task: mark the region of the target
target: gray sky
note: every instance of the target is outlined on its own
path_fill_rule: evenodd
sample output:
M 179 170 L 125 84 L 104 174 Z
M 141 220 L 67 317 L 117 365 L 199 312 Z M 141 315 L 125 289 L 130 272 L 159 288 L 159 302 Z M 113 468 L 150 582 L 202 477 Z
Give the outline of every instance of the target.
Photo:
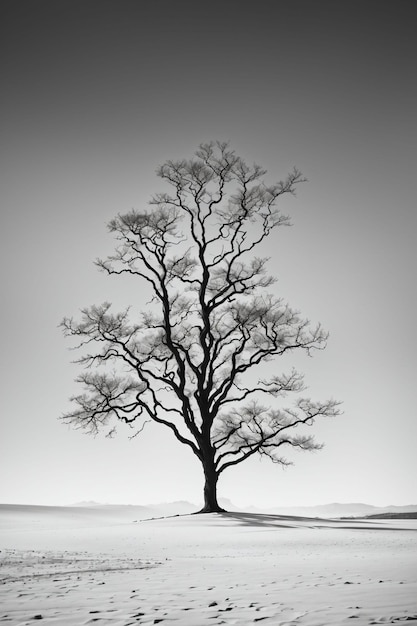
M 154 169 L 168 158 L 190 157 L 199 143 L 213 139 L 227 140 L 249 162 L 257 161 L 268 169 L 271 181 L 282 177 L 295 165 L 310 179 L 287 204 L 294 226 L 276 233 L 269 243 L 271 272 L 280 278 L 275 290 L 314 322 L 319 321 L 331 332 L 328 348 L 311 359 L 297 360 L 313 398 L 322 399 L 332 396 L 344 401 L 344 416 L 316 423 L 315 435 L 327 445 L 319 454 L 291 454 L 295 466 L 284 471 L 266 461 L 253 460 L 223 474 L 219 493 L 240 504 L 283 505 L 359 501 L 383 505 L 417 503 L 415 443 L 417 439 L 415 394 L 416 356 L 415 310 L 416 166 L 416 110 L 414 2 L 257 2 L 252 9 L 238 1 L 208 3 L 197 11 L 195 3 L 178 1 L 88 0 L 3 0 L 0 7 L 2 84 L 1 147 L 1 343 L 0 502 L 62 504 L 91 499 L 104 502 L 141 503 L 180 499 L 201 502 L 202 476 L 198 461 L 156 425 L 131 442 L 122 433 L 114 440 L 89 437 L 60 423 L 57 418 L 69 408 L 68 397 L 77 391 L 73 379 L 77 372 L 58 324 L 64 315 L 75 315 L 82 306 L 109 300 L 118 306 L 142 300 L 143 286 L 105 277 L 93 265 L 94 258 L 112 253 L 114 243 L 105 226 L 116 213 L 143 206 L 161 186 Z

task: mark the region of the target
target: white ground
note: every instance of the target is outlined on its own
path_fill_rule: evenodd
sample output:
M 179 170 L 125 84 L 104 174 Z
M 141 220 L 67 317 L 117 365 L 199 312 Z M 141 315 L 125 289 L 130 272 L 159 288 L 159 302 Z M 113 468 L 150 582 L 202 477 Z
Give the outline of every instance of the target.
M 14 626 L 39 622 L 67 626 L 90 624 L 121 626 L 150 624 L 198 626 L 224 624 L 246 625 L 258 623 L 277 626 L 323 626 L 383 624 L 417 624 L 417 520 L 341 521 L 243 514 L 188 516 L 141 522 L 114 516 L 101 516 L 95 511 L 52 508 L 9 509 L 0 506 L 0 622 Z

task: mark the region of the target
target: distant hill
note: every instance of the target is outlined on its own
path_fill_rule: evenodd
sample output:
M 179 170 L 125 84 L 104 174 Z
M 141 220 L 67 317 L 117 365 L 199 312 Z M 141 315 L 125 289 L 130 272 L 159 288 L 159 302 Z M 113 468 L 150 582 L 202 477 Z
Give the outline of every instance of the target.
M 367 516 L 367 519 L 417 519 L 417 511 L 403 512 L 401 513 L 391 512 L 376 514 L 371 515 Z
M 362 503 L 331 503 L 331 504 L 303 507 L 280 507 L 268 509 L 268 513 L 280 515 L 293 515 L 303 517 L 322 517 L 326 518 L 355 517 L 367 517 L 372 515 L 387 514 L 397 514 L 398 516 L 406 513 L 417 512 L 417 505 L 392 506 L 382 507 L 378 507 Z
M 91 501 L 78 503 L 69 507 L 59 506 L 0 504 L 0 514 L 2 519 L 22 513 L 27 521 L 44 518 L 49 515 L 53 514 L 63 519 L 85 523 L 95 520 L 99 520 L 103 523 L 127 523 L 147 519 L 196 513 L 202 506 L 185 501 L 181 501 L 144 505 L 124 505 L 104 504 Z M 314 518 L 399 518 L 412 519 L 417 518 L 417 505 L 413 505 L 378 507 L 362 503 L 335 503 L 323 505 L 304 507 L 277 507 L 265 509 L 250 506 L 242 508 L 236 506 L 228 499 L 219 499 L 220 505 L 228 511 Z
M 417 505 L 413 505 L 378 507 L 363 503 L 332 503 L 331 504 L 303 507 L 274 507 L 265 509 L 251 506 L 243 508 L 246 512 L 261 513 L 288 516 L 333 518 L 348 517 L 367 517 L 375 515 L 394 515 L 399 516 L 415 512 L 417 513 Z M 99 509 L 109 514 L 118 512 L 124 516 L 134 516 L 134 519 L 139 519 L 177 515 L 183 515 L 195 513 L 201 508 L 201 504 L 197 505 L 186 501 L 176 501 L 167 503 L 149 504 L 145 506 L 133 505 L 116 505 L 100 504 L 91 502 L 78 504 L 78 506 L 95 509 Z M 242 512 L 242 508 L 236 506 L 230 499 L 219 498 L 219 503 L 226 511 L 235 512 Z

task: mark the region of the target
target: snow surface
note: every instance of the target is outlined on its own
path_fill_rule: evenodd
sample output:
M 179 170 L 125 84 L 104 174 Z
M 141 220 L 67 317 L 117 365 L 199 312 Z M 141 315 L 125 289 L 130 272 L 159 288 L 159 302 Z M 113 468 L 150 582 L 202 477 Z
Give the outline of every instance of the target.
M 337 520 L 243 513 L 191 515 L 137 522 L 113 508 L 110 513 L 87 507 L 14 507 L 0 506 L 0 623 L 15 626 L 37 622 L 67 626 L 92 624 L 122 626 L 137 624 L 187 625 L 192 626 L 226 624 L 244 625 L 260 623 L 278 626 L 322 626 L 384 624 L 417 624 L 417 520 Z

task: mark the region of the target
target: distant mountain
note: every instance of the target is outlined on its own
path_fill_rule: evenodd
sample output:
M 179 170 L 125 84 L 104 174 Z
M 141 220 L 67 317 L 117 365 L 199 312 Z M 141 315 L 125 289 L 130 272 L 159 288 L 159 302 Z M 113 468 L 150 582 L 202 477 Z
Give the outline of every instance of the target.
M 192 514 L 198 512 L 202 507 L 202 503 L 196 504 L 186 501 L 179 501 L 156 503 L 144 505 L 120 505 L 100 503 L 93 501 L 82 501 L 71 506 L 75 507 L 97 511 L 101 511 L 109 515 L 118 513 L 124 516 L 133 516 L 137 519 L 142 519 L 154 517 L 160 517 Z M 233 504 L 229 499 L 219 498 L 219 505 L 228 511 L 235 512 L 242 510 Z
M 271 514 L 282 515 L 291 515 L 303 517 L 321 517 L 328 518 L 351 517 L 366 517 L 371 515 L 393 513 L 400 514 L 404 513 L 417 512 L 417 505 L 394 506 L 378 507 L 362 503 L 334 503 L 330 504 L 305 507 L 276 507 L 265 511 Z
M 126 517 L 130 519 L 132 516 L 136 518 L 141 519 L 155 515 L 154 514 L 154 510 L 152 506 L 135 505 L 105 504 L 92 501 L 88 501 L 84 502 L 80 502 L 73 505 L 69 508 L 75 507 L 76 509 L 89 511 L 93 513 L 102 514 L 111 517 Z
M 72 520 L 76 519 L 80 521 L 101 519 L 105 523 L 128 523 L 141 520 L 196 513 L 202 506 L 185 501 L 181 501 L 144 505 L 124 505 L 104 504 L 91 501 L 77 503 L 69 507 L 32 505 L 14 505 L 0 504 L 0 515 L 6 515 L 20 512 L 30 515 L 38 515 L 45 516 L 53 513 Z M 413 505 L 378 507 L 362 503 L 335 503 L 323 505 L 304 507 L 276 507 L 265 509 L 251 506 L 243 507 L 237 507 L 228 499 L 220 498 L 219 503 L 226 511 L 235 512 L 245 512 L 276 515 L 319 518 L 366 517 L 380 516 L 402 518 L 416 517 L 417 511 L 417 505 Z
M 71 506 L 83 509 L 87 509 L 93 511 L 101 512 L 109 516 L 115 516 L 137 520 L 179 515 L 184 515 L 194 513 L 198 511 L 200 507 L 192 503 L 185 501 L 179 501 L 151 504 L 144 505 L 120 504 L 106 504 L 93 501 L 86 501 L 77 503 Z
M 226 510 L 227 511 L 234 512 L 238 512 L 242 509 L 233 504 L 231 500 L 226 498 L 219 498 L 218 501 L 220 506 Z
M 376 514 L 371 515 L 367 516 L 367 519 L 417 519 L 417 511 L 407 511 L 401 513 L 395 512 L 391 512 Z M 400 508 L 402 507 L 397 507 Z
M 330 504 L 302 507 L 275 508 L 270 511 L 276 513 L 274 514 L 303 516 L 310 517 L 330 517 L 353 516 L 365 516 L 370 514 L 379 512 L 378 508 L 371 505 L 360 503 L 332 503 Z
M 230 512 L 240 512 L 244 511 L 249 512 L 288 516 L 333 518 L 348 517 L 365 517 L 378 514 L 394 514 L 399 515 L 408 513 L 417 512 L 417 505 L 378 507 L 362 503 L 334 503 L 322 505 L 303 507 L 276 507 L 265 509 L 250 506 L 248 507 L 237 507 L 231 500 L 224 498 L 219 498 L 219 503 L 221 507 Z M 145 506 L 148 511 L 152 511 L 152 517 L 160 517 L 172 515 L 181 515 L 195 513 L 201 508 L 201 504 L 197 505 L 183 501 L 155 504 Z

